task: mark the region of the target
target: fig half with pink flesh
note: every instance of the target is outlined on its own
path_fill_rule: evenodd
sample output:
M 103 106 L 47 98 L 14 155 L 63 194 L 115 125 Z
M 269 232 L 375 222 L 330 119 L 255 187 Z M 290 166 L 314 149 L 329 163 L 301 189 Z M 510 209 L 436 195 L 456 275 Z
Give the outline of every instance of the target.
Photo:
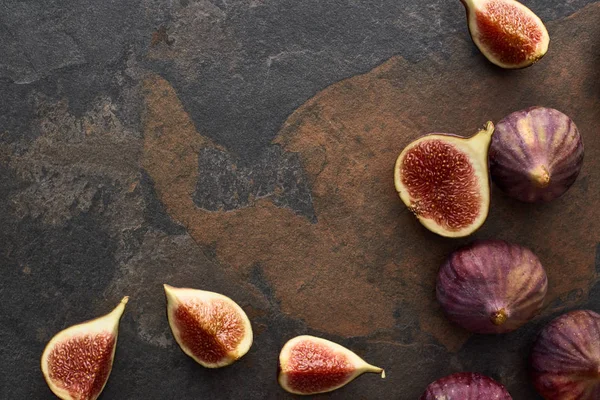
M 498 240 L 475 241 L 453 252 L 441 267 L 437 278 L 436 293 L 438 301 L 451 321 L 472 332 L 485 334 L 510 332 L 517 329 L 540 312 L 547 290 L 547 277 L 545 271 L 536 255 L 527 248 L 514 244 Z
M 542 58 L 547 52 L 550 40 L 548 32 L 540 18 L 528 8 L 515 0 L 461 0 L 466 9 L 468 25 L 471 36 L 475 44 L 486 58 L 493 63 L 503 68 L 514 69 L 528 67 Z
M 440 235 L 448 237 L 464 237 L 476 231 L 484 222 L 488 215 L 490 200 L 490 187 L 488 167 L 488 152 L 495 125 L 488 121 L 485 129 L 480 131 L 470 138 L 465 138 L 449 134 L 435 133 L 424 136 L 410 143 L 401 153 L 397 159 L 394 174 L 395 187 L 402 201 L 426 228 Z
M 465 372 L 450 375 L 440 379 L 430 384 L 427 388 L 425 392 L 420 398 L 420 400 L 513 400 L 509 393 L 503 385 L 491 378 L 478 373 Z
M 64 400 L 94 400 L 99 397 L 107 382 L 111 372 L 117 343 L 119 322 L 129 297 L 124 297 L 121 302 L 113 311 L 106 315 L 68 328 L 55 335 L 46 346 L 41 359 L 41 369 L 48 385 L 54 394 Z
M 575 182 L 583 164 L 584 150 L 581 136 L 573 121 L 566 115 L 556 109 L 541 107 L 532 107 L 527 109 L 515 112 L 502 119 L 497 125 L 490 149 L 490 168 L 492 179 L 499 188 L 515 199 L 526 202 L 545 202 L 550 201 L 564 194 Z
M 338 344 L 325 339 L 307 335 L 302 335 L 288 341 L 281 350 L 279 358 L 279 375 L 278 380 L 282 388 L 291 393 L 303 395 L 310 395 L 332 391 L 345 385 L 362 374 L 368 372 L 381 374 L 382 378 L 386 377 L 382 369 L 369 364 L 352 351 Z
M 576 310 L 560 316 L 549 323 L 540 333 L 533 348 L 531 357 L 533 382 L 539 393 L 547 400 L 600 400 L 600 315 L 590 310 Z
M 238 304 L 228 297 L 221 294 L 202 290 L 186 288 L 177 288 L 164 284 L 167 301 L 167 312 L 170 327 L 176 341 L 184 352 L 201 365 L 208 368 L 217 368 L 226 366 L 231 364 L 246 354 L 252 345 L 253 335 L 251 324 L 246 314 Z

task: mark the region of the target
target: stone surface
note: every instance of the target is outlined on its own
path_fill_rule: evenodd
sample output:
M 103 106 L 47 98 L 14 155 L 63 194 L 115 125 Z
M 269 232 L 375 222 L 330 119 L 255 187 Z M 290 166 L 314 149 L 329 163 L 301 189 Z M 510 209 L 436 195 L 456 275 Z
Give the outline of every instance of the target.
M 210 398 L 215 399 L 290 399 L 275 382 L 279 348 L 297 334 L 311 334 L 337 341 L 387 371 L 387 380 L 368 375 L 325 397 L 336 399 L 415 399 L 433 379 L 465 369 L 485 373 L 506 384 L 515 400 L 536 399 L 525 372 L 529 347 L 543 324 L 562 311 L 583 306 L 600 311 L 600 211 L 595 206 L 600 188 L 600 137 L 596 121 L 600 120 L 600 2 L 539 0 L 523 1 L 547 21 L 551 37 L 550 53 L 538 64 L 523 71 L 502 71 L 489 64 L 470 42 L 460 1 L 346 1 L 195 0 L 75 1 L 23 2 L 0 0 L 0 265 L 3 275 L 0 298 L 0 399 L 51 399 L 38 366 L 45 342 L 62 328 L 110 311 L 123 295 L 132 296 L 122 322 L 114 369 L 102 399 Z M 392 168 L 396 156 L 411 139 L 434 130 L 470 135 L 488 119 L 496 121 L 512 111 L 534 105 L 554 107 L 573 117 L 583 136 L 586 154 L 579 181 L 561 198 L 542 207 L 516 203 L 494 189 L 490 218 L 475 237 L 496 237 L 524 244 L 538 254 L 549 275 L 549 298 L 541 316 L 515 333 L 499 337 L 472 336 L 447 323 L 434 299 L 436 269 L 449 252 L 469 240 L 447 240 L 427 232 L 404 208 L 393 189 Z M 219 291 L 235 299 L 249 314 L 256 334 L 251 352 L 233 366 L 219 370 L 203 370 L 179 350 L 168 329 L 162 283 Z

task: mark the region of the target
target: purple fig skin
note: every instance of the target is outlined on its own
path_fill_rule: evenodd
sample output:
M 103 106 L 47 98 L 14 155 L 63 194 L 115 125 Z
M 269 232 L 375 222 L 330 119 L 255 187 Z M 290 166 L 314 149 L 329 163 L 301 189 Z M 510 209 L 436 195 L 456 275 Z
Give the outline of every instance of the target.
M 524 202 L 547 202 L 562 196 L 575 182 L 583 164 L 584 150 L 581 136 L 574 122 L 566 114 L 551 108 L 534 107 L 515 112 L 498 122 L 489 152 L 491 176 L 496 185 L 511 197 Z
M 547 400 L 600 400 L 600 315 L 590 310 L 576 310 L 563 315 L 550 322 L 540 333 L 533 348 L 531 358 L 533 383 L 540 394 Z
M 450 375 L 440 379 L 430 384 L 427 388 L 425 392 L 420 398 L 420 400 L 511 400 L 512 398 L 504 386 L 491 378 L 478 373 L 465 372 Z
M 449 319 L 456 324 L 472 332 L 486 334 L 496 334 L 514 331 L 538 314 L 542 306 L 547 290 L 547 277 L 544 269 L 535 254 L 525 247 L 499 240 L 484 240 L 474 242 L 457 250 L 451 254 L 441 267 L 437 277 L 436 293 L 438 301 Z

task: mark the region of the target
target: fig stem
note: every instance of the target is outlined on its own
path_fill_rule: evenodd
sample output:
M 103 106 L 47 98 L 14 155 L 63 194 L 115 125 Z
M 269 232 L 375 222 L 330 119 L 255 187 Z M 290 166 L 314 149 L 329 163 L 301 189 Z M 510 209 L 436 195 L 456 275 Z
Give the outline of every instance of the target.
M 546 166 L 542 165 L 537 168 L 531 171 L 530 175 L 531 179 L 536 186 L 540 188 L 545 188 L 549 186 L 551 178 L 548 170 Z
M 364 372 L 375 373 L 381 374 L 381 378 L 385 378 L 385 372 L 382 368 L 367 364 L 364 368 Z
M 487 149 L 491 142 L 492 136 L 495 130 L 494 124 L 490 120 L 486 124 L 484 129 L 478 131 L 475 135 L 468 139 L 471 144 L 472 145 L 477 148 L 481 145 L 481 148 Z
M 124 312 L 126 304 L 128 303 L 129 297 L 130 296 L 124 296 L 120 302 L 108 315 L 112 316 L 117 319 L 120 319 Z
M 492 323 L 496 326 L 500 326 L 504 324 L 508 318 L 508 316 L 504 308 L 501 309 L 493 313 L 492 314 L 490 319 Z

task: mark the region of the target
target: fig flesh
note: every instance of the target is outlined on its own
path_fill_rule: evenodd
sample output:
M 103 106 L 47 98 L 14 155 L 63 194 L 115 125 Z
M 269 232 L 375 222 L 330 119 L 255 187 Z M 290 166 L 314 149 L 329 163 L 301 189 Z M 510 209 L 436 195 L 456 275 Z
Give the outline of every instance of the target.
M 165 284 L 164 288 L 167 300 L 167 312 L 170 327 L 176 341 L 184 352 L 202 366 L 209 368 L 217 368 L 226 366 L 231 364 L 247 353 L 253 343 L 253 334 L 250 322 L 246 314 L 238 304 L 228 297 L 221 294 L 203 290 L 184 288 L 176 288 Z
M 490 149 L 490 170 L 492 179 L 499 188 L 515 199 L 526 202 L 547 202 L 564 194 L 574 183 L 582 167 L 584 152 L 583 143 L 578 129 L 568 116 L 555 109 L 540 107 L 534 107 L 515 112 L 502 119 L 497 125 Z
M 401 152 L 395 164 L 394 179 L 396 189 L 402 201 L 426 228 L 442 236 L 451 237 L 464 237 L 476 231 L 484 222 L 488 215 L 490 199 L 490 188 L 488 166 L 488 151 L 495 126 L 489 121 L 484 129 L 469 138 L 465 138 L 449 134 L 435 133 L 424 136 L 412 142 Z
M 600 400 L 600 315 L 590 310 L 576 310 L 560 316 L 549 323 L 540 333 L 533 348 L 531 357 L 533 382 L 539 393 L 547 400 Z
M 110 313 L 95 319 L 72 326 L 56 334 L 47 345 L 42 355 L 41 362 L 41 369 L 48 385 L 55 395 L 64 400 L 94 400 L 98 398 L 107 383 L 112 368 L 117 342 L 119 322 L 129 297 L 124 297 L 119 305 Z
M 504 386 L 491 378 L 478 373 L 465 372 L 450 375 L 440 379 L 430 384 L 423 395 L 421 396 L 420 400 L 512 400 L 512 398 Z
M 436 293 L 438 301 L 450 320 L 471 332 L 487 334 L 509 332 L 515 330 L 533 318 L 541 309 L 547 290 L 547 277 L 544 269 L 535 254 L 525 247 L 498 240 L 476 241 L 453 252 L 441 267 L 437 277 Z
M 308 335 L 294 337 L 284 345 L 279 355 L 279 375 L 278 380 L 282 388 L 291 393 L 303 395 L 310 395 L 332 391 L 345 385 L 365 372 L 379 373 L 384 379 L 385 375 L 383 369 L 374 366 L 367 363 L 352 351 L 338 344 L 328 340 Z
M 469 31 L 474 42 L 485 57 L 491 62 L 503 68 L 514 69 L 528 67 L 542 58 L 547 52 L 550 39 L 546 28 L 540 18 L 528 8 L 515 0 L 461 0 L 466 9 Z

